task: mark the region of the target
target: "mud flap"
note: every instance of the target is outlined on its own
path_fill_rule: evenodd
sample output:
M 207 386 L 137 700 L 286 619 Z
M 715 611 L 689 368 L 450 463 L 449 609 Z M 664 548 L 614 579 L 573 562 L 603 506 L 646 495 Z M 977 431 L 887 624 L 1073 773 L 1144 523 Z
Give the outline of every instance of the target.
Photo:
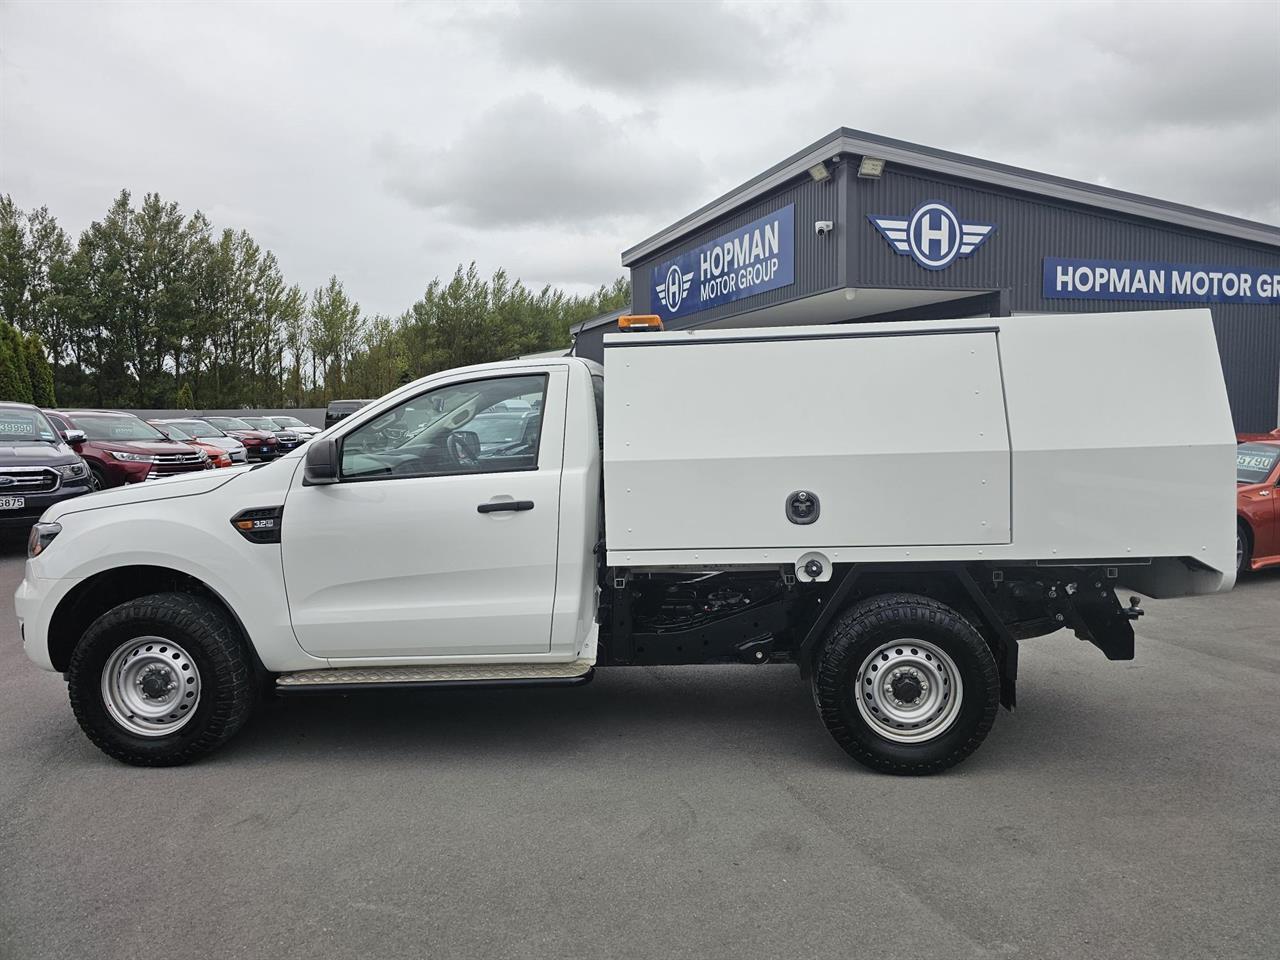
M 1081 593 L 1072 597 L 1072 607 L 1075 617 L 1071 626 L 1077 637 L 1093 644 L 1110 660 L 1117 661 L 1132 660 L 1135 654 L 1134 633 L 1131 623 L 1134 612 L 1123 609 L 1113 591 L 1107 589 L 1089 597 Z

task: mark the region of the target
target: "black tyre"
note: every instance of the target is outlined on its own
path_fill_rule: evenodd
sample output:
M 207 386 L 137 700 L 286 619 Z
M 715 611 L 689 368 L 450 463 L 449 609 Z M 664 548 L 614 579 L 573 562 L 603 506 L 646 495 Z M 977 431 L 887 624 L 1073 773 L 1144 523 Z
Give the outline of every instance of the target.
M 992 651 L 972 624 L 951 607 L 925 596 L 893 593 L 864 600 L 836 619 L 819 650 L 813 673 L 813 693 L 822 720 L 837 743 L 858 762 L 877 771 L 913 775 L 937 773 L 959 763 L 979 746 L 991 728 L 999 702 L 999 674 Z
M 1236 556 L 1237 564 L 1237 576 L 1249 572 L 1251 568 L 1252 542 L 1251 530 L 1245 522 L 1238 520 L 1237 529 Z
M 94 464 L 89 464 L 91 489 L 95 491 L 106 489 L 107 485 L 104 473 L 99 467 Z
M 75 648 L 67 674 L 71 706 L 82 729 L 101 750 L 120 761 L 137 766 L 166 766 L 187 763 L 214 750 L 236 733 L 249 717 L 256 698 L 255 674 L 238 630 L 220 607 L 195 595 L 158 592 L 116 606 L 93 622 Z

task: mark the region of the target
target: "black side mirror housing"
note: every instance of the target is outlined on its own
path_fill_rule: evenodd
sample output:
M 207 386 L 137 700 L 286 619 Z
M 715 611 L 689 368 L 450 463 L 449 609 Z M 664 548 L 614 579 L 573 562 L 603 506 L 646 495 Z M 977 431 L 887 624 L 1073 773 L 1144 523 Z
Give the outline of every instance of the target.
M 333 484 L 339 481 L 339 442 L 333 438 L 322 438 L 311 441 L 307 446 L 303 483 L 304 486 Z

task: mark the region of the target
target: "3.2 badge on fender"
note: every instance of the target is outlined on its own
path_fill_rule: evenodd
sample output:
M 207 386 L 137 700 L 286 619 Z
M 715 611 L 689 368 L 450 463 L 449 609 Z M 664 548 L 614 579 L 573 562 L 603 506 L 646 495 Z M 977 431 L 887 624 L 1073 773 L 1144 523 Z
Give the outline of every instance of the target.
M 908 218 L 889 216 L 872 216 L 868 218 L 894 250 L 901 255 L 909 255 L 923 268 L 931 270 L 943 270 L 958 258 L 971 256 L 993 233 L 995 226 L 990 224 L 962 223 L 953 209 L 941 201 L 925 201 Z

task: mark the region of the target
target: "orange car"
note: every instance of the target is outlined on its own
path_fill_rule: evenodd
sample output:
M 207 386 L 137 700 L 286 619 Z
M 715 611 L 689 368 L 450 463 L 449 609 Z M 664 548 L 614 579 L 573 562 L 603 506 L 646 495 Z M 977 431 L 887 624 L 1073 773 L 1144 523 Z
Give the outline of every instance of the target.
M 1237 571 L 1244 572 L 1280 564 L 1280 517 L 1276 510 L 1277 488 L 1280 483 L 1280 439 L 1242 443 L 1237 448 Z

